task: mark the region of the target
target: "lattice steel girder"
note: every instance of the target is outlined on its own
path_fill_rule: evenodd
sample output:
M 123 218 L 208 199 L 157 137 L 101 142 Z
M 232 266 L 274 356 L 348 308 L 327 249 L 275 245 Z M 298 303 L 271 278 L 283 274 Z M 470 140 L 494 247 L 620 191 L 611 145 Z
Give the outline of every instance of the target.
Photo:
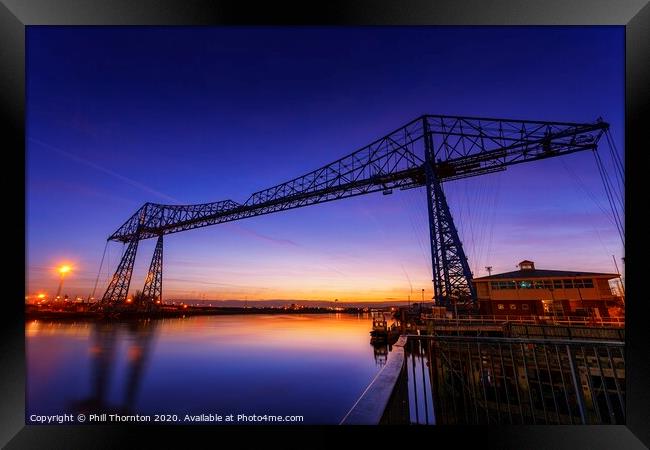
M 160 235 L 158 238 L 144 286 L 141 305 L 137 305 L 138 308 L 148 310 L 154 309 L 158 307 L 162 304 L 162 285 L 163 263 L 163 235 Z
M 467 260 L 442 188 L 433 164 L 426 164 L 425 166 L 430 238 L 431 246 L 434 298 L 439 305 L 448 306 L 454 301 L 470 301 L 476 305 L 477 299 L 475 288 L 471 282 L 472 276 Z M 432 133 L 427 133 L 429 124 L 424 122 L 425 136 L 425 161 L 432 161 L 435 156 L 435 150 Z
M 136 236 L 130 240 L 128 245 L 114 274 L 108 287 L 99 303 L 100 306 L 123 304 L 126 300 L 128 293 L 138 246 L 139 238 Z
M 507 166 L 596 148 L 598 141 L 609 125 L 601 121 L 586 124 L 434 115 L 424 115 L 368 145 L 334 162 L 309 173 L 273 187 L 253 193 L 243 205 L 230 200 L 194 205 L 167 205 L 146 203 L 116 231 L 110 236 L 110 240 L 127 242 L 136 237 L 143 239 L 211 225 L 394 188 L 407 189 L 426 185 L 427 175 L 423 141 L 425 127 L 432 141 L 433 155 L 429 163 L 440 182 L 479 175 L 505 169 Z

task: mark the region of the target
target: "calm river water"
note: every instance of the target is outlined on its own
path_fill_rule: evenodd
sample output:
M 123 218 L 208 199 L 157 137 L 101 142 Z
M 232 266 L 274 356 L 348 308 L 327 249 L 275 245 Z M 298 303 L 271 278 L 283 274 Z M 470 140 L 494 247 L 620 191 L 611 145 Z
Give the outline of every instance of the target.
M 70 413 L 172 414 L 183 415 L 218 414 L 223 416 L 243 414 L 302 415 L 306 424 L 338 424 L 380 369 L 383 356 L 369 344 L 370 316 L 340 314 L 286 315 L 252 315 L 208 316 L 123 323 L 64 322 L 30 321 L 26 323 L 27 372 L 27 416 Z

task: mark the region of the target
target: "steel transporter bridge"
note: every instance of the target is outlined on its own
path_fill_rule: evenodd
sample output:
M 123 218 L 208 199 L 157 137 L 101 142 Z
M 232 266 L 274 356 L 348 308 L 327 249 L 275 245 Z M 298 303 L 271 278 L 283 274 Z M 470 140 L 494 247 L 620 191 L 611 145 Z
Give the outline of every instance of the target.
M 105 292 L 94 308 L 105 311 L 125 310 L 152 311 L 162 306 L 163 241 L 164 235 L 375 192 L 391 193 L 395 189 L 403 190 L 426 187 L 433 280 L 433 299 L 439 305 L 463 304 L 476 307 L 477 301 L 475 289 L 471 282 L 472 274 L 442 187 L 445 182 L 506 170 L 508 166 L 556 157 L 586 150 L 596 151 L 601 137 L 608 132 L 609 125 L 600 119 L 592 123 L 575 123 L 433 115 L 423 115 L 390 133 L 340 159 L 299 177 L 254 193 L 243 204 L 230 200 L 188 205 L 144 204 L 107 239 L 126 244 L 126 249 Z M 127 298 L 139 241 L 157 237 L 157 241 L 141 298 L 129 303 Z

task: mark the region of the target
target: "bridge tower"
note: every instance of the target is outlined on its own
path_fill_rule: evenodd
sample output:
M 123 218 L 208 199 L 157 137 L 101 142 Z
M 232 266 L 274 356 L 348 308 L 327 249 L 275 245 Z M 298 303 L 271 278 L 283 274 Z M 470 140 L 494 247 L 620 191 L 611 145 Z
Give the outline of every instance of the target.
M 147 311 L 158 308 L 162 303 L 162 280 L 163 258 L 163 235 L 161 234 L 158 238 L 143 290 L 142 304 L 137 306 L 140 308 Z
M 120 305 L 125 305 L 129 290 L 134 264 L 139 242 L 139 236 L 136 236 L 129 240 L 128 245 L 114 274 L 98 306 L 102 308 L 119 306 Z
M 149 215 L 149 204 L 145 204 L 134 216 L 136 223 L 135 231 L 128 240 L 128 246 L 122 257 L 118 266 L 98 306 L 104 309 L 114 309 L 126 306 L 129 289 L 139 242 L 142 238 L 141 232 L 151 219 Z M 134 298 L 133 304 L 128 306 L 132 309 L 142 311 L 150 311 L 159 307 L 162 303 L 162 280 L 163 258 L 163 234 L 159 234 L 144 286 L 141 298 Z
M 471 281 L 472 274 L 448 205 L 441 182 L 436 173 L 435 153 L 433 137 L 428 122 L 424 117 L 423 124 L 425 155 L 425 168 L 428 213 L 433 275 L 434 299 L 439 306 L 449 306 L 454 302 L 463 303 L 469 301 L 477 305 L 477 298 L 475 288 Z

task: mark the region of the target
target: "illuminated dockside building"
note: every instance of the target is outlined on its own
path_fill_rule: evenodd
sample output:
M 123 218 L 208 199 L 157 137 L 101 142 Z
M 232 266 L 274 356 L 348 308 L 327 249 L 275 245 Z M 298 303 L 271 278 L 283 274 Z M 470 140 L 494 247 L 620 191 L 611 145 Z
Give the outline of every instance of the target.
M 476 288 L 481 314 L 496 315 L 590 316 L 603 317 L 621 316 L 623 312 L 623 299 L 612 291 L 609 281 L 621 279 L 619 274 L 537 269 L 532 261 L 525 260 L 518 264 L 520 270 L 472 279 Z

